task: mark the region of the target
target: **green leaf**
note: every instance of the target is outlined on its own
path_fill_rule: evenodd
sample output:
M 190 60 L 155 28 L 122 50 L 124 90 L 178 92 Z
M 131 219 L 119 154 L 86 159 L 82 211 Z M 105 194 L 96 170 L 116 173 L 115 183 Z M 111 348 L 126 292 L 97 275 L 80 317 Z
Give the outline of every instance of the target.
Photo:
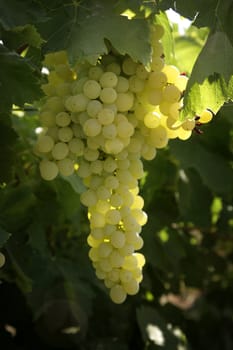
M 178 36 L 175 40 L 175 47 L 176 65 L 180 70 L 181 71 L 187 73 L 189 76 L 191 72 L 194 64 L 202 48 L 201 44 L 195 39 L 191 37 L 185 36 Z
M 218 0 L 204 0 L 206 1 L 200 0 L 193 1 L 181 0 L 177 0 L 172 2 L 173 3 L 171 7 L 183 16 L 189 18 L 194 21 L 194 24 L 200 27 L 204 27 L 208 26 L 210 27 L 214 27 L 216 22 L 216 14 L 215 16 L 217 5 L 218 7 Z M 164 2 L 169 4 L 170 3 L 166 0 Z M 163 0 L 162 3 L 163 5 Z
M 61 177 L 64 181 L 68 182 L 74 191 L 78 194 L 80 194 L 85 191 L 85 187 L 80 177 L 75 174 L 74 174 L 67 177 L 61 175 Z
M 233 171 L 227 159 L 225 159 L 222 155 L 218 154 L 214 151 L 205 147 L 201 140 L 201 136 L 197 134 L 196 138 L 194 135 L 191 139 L 184 141 L 186 142 L 175 140 L 177 141 L 171 141 L 170 144 L 171 151 L 180 162 L 180 166 L 185 169 L 190 168 L 194 168 L 200 175 L 204 184 L 210 189 L 217 193 L 226 195 L 232 193 L 233 187 L 232 179 L 233 177 Z
M 13 104 L 21 106 L 26 102 L 30 103 L 38 99 L 42 96 L 42 92 L 39 86 L 40 82 L 40 78 L 39 73 L 36 73 L 34 69 L 27 60 L 23 58 L 15 53 L 8 50 L 4 46 L 0 45 L 0 64 L 1 68 L 0 75 L 0 94 L 2 101 L 0 109 L 9 108 Z
M 225 31 L 228 36 L 228 38 L 231 42 L 233 46 L 233 29 L 232 24 L 233 8 L 233 4 L 231 0 L 220 0 L 218 3 L 217 12 L 218 20 L 219 20 L 221 24 L 221 28 Z
M 217 31 L 210 34 L 205 45 L 200 54 L 195 64 L 190 78 L 187 87 L 184 98 L 184 108 L 181 115 L 182 118 L 193 116 L 200 113 L 207 108 L 211 109 L 215 114 L 225 102 L 233 98 L 233 64 L 232 66 L 233 58 L 233 48 L 228 38 L 224 32 Z
M 0 23 L 4 29 L 8 30 L 17 26 L 25 25 L 27 24 L 36 22 L 44 17 L 45 19 L 45 11 L 39 6 L 37 1 L 31 0 L 22 1 L 18 0 L 0 0 Z
M 16 133 L 11 126 L 10 122 L 8 123 L 8 119 L 10 121 L 10 117 L 6 114 L 0 114 L 0 150 L 1 148 L 0 155 L 0 169 L 1 167 L 0 176 L 0 183 L 3 182 L 8 182 L 11 180 L 13 173 L 13 167 L 15 162 L 16 156 L 15 149 L 14 151 L 14 146 L 16 142 L 18 137 Z
M 6 231 L 6 230 L 1 227 L 0 228 L 0 248 L 5 244 L 10 237 L 11 235 L 12 234 Z
M 149 28 L 146 20 L 142 19 L 134 19 L 130 20 L 126 17 L 114 13 L 114 6 L 110 6 L 107 1 L 94 1 L 88 8 L 82 7 L 77 7 L 72 5 L 54 10 L 51 14 L 51 18 L 47 23 L 43 23 L 40 27 L 43 37 L 48 41 L 44 48 L 48 51 L 53 51 L 66 49 L 72 62 L 79 60 L 86 59 L 95 64 L 99 56 L 108 53 L 108 47 L 105 40 L 109 40 L 113 47 L 122 55 L 129 54 L 135 61 L 139 61 L 146 65 L 150 62 L 151 50 L 149 40 Z
M 210 207 L 212 203 L 212 196 L 210 191 L 202 182 L 202 180 L 198 173 L 192 169 L 188 169 L 185 171 L 181 170 L 178 185 L 178 202 L 180 210 L 181 215 L 181 219 L 187 222 L 191 222 L 200 227 L 209 227 L 211 224 L 211 214 Z
M 14 50 L 18 52 L 18 49 L 20 52 L 21 47 L 28 46 L 36 48 L 40 48 L 43 42 L 44 42 L 40 35 L 35 27 L 36 26 L 30 25 L 29 24 L 24 26 L 19 26 L 7 31 L 3 31 L 2 35 L 2 39 L 4 43 L 9 49 Z
M 174 48 L 174 40 L 172 34 L 172 29 L 167 17 L 166 13 L 162 12 L 160 12 L 160 13 L 156 15 L 156 23 L 160 24 L 164 29 L 164 34 L 162 38 L 162 42 L 164 50 L 164 53 L 166 61 L 167 64 L 171 64 L 174 63 L 174 55 L 175 57 Z

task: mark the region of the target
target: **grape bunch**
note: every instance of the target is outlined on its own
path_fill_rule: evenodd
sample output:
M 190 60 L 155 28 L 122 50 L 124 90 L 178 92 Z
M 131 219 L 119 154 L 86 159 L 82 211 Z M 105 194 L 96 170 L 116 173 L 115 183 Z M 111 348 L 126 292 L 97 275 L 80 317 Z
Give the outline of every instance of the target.
M 143 210 L 144 202 L 139 193 L 139 181 L 144 176 L 143 159 L 152 160 L 156 155 L 156 150 L 165 147 L 170 139 L 177 137 L 184 140 L 191 136 L 192 131 L 196 123 L 194 118 L 181 123 L 179 119 L 179 112 L 182 107 L 182 98 L 188 79 L 174 66 L 165 64 L 162 44 L 160 40 L 163 34 L 163 28 L 156 24 L 151 31 L 153 53 L 150 72 L 142 64 L 133 61 L 130 57 L 111 53 L 100 58 L 96 65 L 85 63 L 71 70 L 65 51 L 47 54 L 44 64 L 49 70 L 48 83 L 43 86 L 46 97 L 40 113 L 40 121 L 44 131 L 39 136 L 35 148 L 36 153 L 42 157 L 40 164 L 41 177 L 47 180 L 53 180 L 59 173 L 64 176 L 70 176 L 76 171 L 78 176 L 82 179 L 86 189 L 80 196 L 82 204 L 88 208 L 88 217 L 90 224 L 90 231 L 87 240 L 90 247 L 89 255 L 98 278 L 104 281 L 105 286 L 110 289 L 110 297 L 114 303 L 122 303 L 128 295 L 137 294 L 142 277 L 142 269 L 145 263 L 145 257 L 137 251 L 143 247 L 143 240 L 141 236 L 142 227 L 147 221 L 147 215 Z M 211 113 L 206 110 L 200 117 L 200 122 L 207 120 Z

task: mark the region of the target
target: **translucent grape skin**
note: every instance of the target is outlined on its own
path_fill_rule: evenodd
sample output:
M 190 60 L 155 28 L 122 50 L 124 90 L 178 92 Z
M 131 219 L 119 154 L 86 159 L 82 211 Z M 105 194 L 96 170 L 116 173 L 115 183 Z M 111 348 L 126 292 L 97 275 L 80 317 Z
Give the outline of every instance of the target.
M 190 137 L 195 126 L 195 119 L 191 118 L 179 124 L 179 112 L 183 105 L 183 92 L 187 84 L 188 77 L 181 75 L 177 67 L 165 64 L 162 45 L 160 40 L 164 32 L 162 25 L 154 24 L 151 34 L 153 52 L 150 72 L 142 64 L 133 61 L 130 57 L 111 54 L 102 57 L 96 67 L 90 64 L 80 65 L 75 72 L 69 67 L 67 55 L 63 52 L 47 55 L 45 60 L 50 70 L 47 83 L 43 89 L 47 95 L 45 102 L 40 113 L 40 120 L 44 129 L 37 142 L 35 150 L 42 158 L 39 168 L 42 178 L 48 181 L 55 179 L 57 175 L 70 176 L 75 172 L 82 180 L 86 188 L 80 197 L 81 203 L 87 207 L 90 230 L 87 241 L 90 247 L 89 256 L 95 270 L 97 278 L 101 279 L 108 289 L 111 300 L 117 304 L 123 303 L 128 295 L 136 295 L 143 277 L 144 256 L 137 252 L 144 245 L 141 235 L 142 227 L 147 223 L 147 216 L 143 209 L 144 201 L 140 195 L 138 181 L 144 176 L 142 159 L 151 160 L 156 156 L 157 149 L 166 147 L 168 140 L 177 137 L 184 140 Z M 209 122 L 213 116 L 209 110 L 205 110 L 198 119 L 202 123 Z

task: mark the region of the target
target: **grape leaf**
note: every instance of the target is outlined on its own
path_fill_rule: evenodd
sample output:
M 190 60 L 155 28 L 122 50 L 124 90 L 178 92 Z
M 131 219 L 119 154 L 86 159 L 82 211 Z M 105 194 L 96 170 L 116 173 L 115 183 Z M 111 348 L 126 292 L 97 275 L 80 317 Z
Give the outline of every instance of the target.
M 183 16 L 188 18 L 192 20 L 194 24 L 200 27 L 207 27 L 205 26 L 214 27 L 216 20 L 215 12 L 216 14 L 216 9 L 218 5 L 219 0 L 204 0 L 206 1 L 200 0 L 193 1 L 181 0 L 172 1 L 167 0 L 163 0 L 158 6 L 162 9 L 168 9 L 170 6 L 174 10 L 179 13 Z
M 181 118 L 192 117 L 207 108 L 211 109 L 215 114 L 225 102 L 233 98 L 233 64 L 232 66 L 233 58 L 233 48 L 226 34 L 220 31 L 215 32 L 210 34 L 205 45 L 202 50 L 194 66 L 190 79 L 189 79 L 184 99 L 184 108 L 181 114 Z
M 156 22 L 160 24 L 164 29 L 164 34 L 161 41 L 162 41 L 163 46 L 164 50 L 164 54 L 166 59 L 166 63 L 169 64 L 175 63 L 174 62 L 174 55 L 175 57 L 174 48 L 174 39 L 173 39 L 171 27 L 166 14 L 167 13 L 161 12 L 160 13 L 156 15 Z
M 225 157 L 207 148 L 202 144 L 201 140 L 196 140 L 202 136 L 197 135 L 197 136 L 185 141 L 185 146 L 182 141 L 175 140 L 170 141 L 170 147 L 172 152 L 179 161 L 181 165 L 184 169 L 189 168 L 194 168 L 198 172 L 202 179 L 203 183 L 210 189 L 216 193 L 221 194 L 227 195 L 232 193 L 233 187 L 232 179 L 233 177 L 233 171 L 230 165 Z
M 217 12 L 218 18 L 221 24 L 221 26 L 228 36 L 228 37 L 232 44 L 233 46 L 233 28 L 232 23 L 233 9 L 233 5 L 232 0 L 220 0 L 219 3 L 217 10 Z
M 9 116 L 4 114 L 5 115 L 1 114 L 0 117 L 0 169 L 1 167 L 0 176 L 0 182 L 7 182 L 11 180 L 13 172 L 12 169 L 14 165 L 16 157 L 14 146 L 16 142 L 17 138 L 17 134 L 16 133 L 11 127 L 10 123 L 6 123 L 5 120 L 9 120 Z
M 3 31 L 2 35 L 2 39 L 4 43 L 9 49 L 17 51 L 20 47 L 25 45 L 36 48 L 40 48 L 43 42 L 43 40 L 34 25 L 26 25 L 24 26 L 19 26 L 14 28 L 14 29 L 6 31 Z
M 25 25 L 31 23 L 33 23 L 46 18 L 46 13 L 44 9 L 39 5 L 37 1 L 31 0 L 23 0 L 25 1 L 17 0 L 0 0 L 0 23 L 4 29 L 8 30 L 17 26 Z
M 146 20 L 142 19 L 135 19 L 129 20 L 127 17 L 115 14 L 114 10 L 114 6 L 107 6 L 106 2 L 95 1 L 89 8 L 78 8 L 74 6 L 65 7 L 54 10 L 51 14 L 51 18 L 47 23 L 43 23 L 40 27 L 41 34 L 47 41 L 45 48 L 46 51 L 53 51 L 66 49 L 72 62 L 83 59 L 88 59 L 91 63 L 95 64 L 99 56 L 108 52 L 108 47 L 106 38 L 121 55 L 128 54 L 136 61 L 139 61 L 146 65 L 150 62 L 151 50 L 149 40 L 149 28 Z
M 200 227 L 210 227 L 211 223 L 210 207 L 212 202 L 212 196 L 210 190 L 203 184 L 201 179 L 198 173 L 192 169 L 188 169 L 184 171 L 180 170 L 180 176 L 178 184 L 179 192 L 179 196 L 178 201 L 180 212 L 184 221 L 188 222 L 192 222 L 196 225 Z
M 34 74 L 36 73 L 34 69 L 30 64 L 30 63 L 20 56 L 4 47 L 3 45 L 0 45 L 0 64 L 1 68 L 0 75 L 0 94 L 2 102 L 0 108 L 0 110 L 9 109 L 13 103 L 20 106 L 27 102 L 32 102 L 40 98 L 42 94 L 42 92 L 39 86 L 40 80 L 39 74 Z

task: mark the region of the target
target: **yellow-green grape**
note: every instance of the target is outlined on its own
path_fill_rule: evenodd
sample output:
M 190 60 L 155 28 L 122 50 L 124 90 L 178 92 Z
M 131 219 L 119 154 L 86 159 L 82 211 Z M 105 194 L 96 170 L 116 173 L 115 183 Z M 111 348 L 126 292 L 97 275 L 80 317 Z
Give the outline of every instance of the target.
M 66 143 L 62 142 L 59 142 L 55 144 L 52 150 L 52 155 L 55 160 L 59 160 L 63 159 L 68 155 L 69 151 L 68 145 Z
M 95 99 L 99 97 L 101 91 L 101 87 L 99 83 L 97 81 L 93 80 L 87 80 L 84 85 L 83 87 L 83 91 L 84 95 L 90 99 Z
M 110 104 L 115 102 L 117 98 L 117 93 L 115 89 L 111 87 L 106 87 L 102 89 L 100 93 L 100 99 L 103 103 Z
M 65 105 L 68 110 L 68 111 L 73 112 L 80 112 L 85 111 L 86 108 L 89 100 L 84 94 L 76 94 L 78 95 L 70 96 L 68 97 L 65 102 Z
M 125 112 L 129 110 L 133 107 L 134 101 L 134 96 L 131 92 L 127 92 L 125 93 L 118 93 L 117 96 L 115 103 L 116 103 L 117 108 L 119 112 Z
M 54 142 L 53 138 L 47 135 L 39 135 L 37 142 L 36 147 L 38 151 L 38 152 L 42 153 L 46 153 L 50 152 L 53 148 L 54 144 Z
M 73 132 L 71 128 L 69 127 L 63 127 L 58 130 L 58 139 L 63 142 L 69 142 L 73 137 Z
M 208 111 L 207 109 L 203 111 L 200 115 L 200 117 L 198 121 L 201 123 L 207 123 L 211 121 L 213 117 L 213 113 L 209 110 Z
M 6 260 L 4 255 L 1 251 L 0 254 L 0 267 L 1 269 L 4 265 L 5 263 L 5 259 Z
M 147 221 L 147 214 L 143 211 L 144 201 L 140 195 L 138 182 L 144 175 L 142 159 L 151 160 L 156 156 L 157 149 L 166 147 L 169 139 L 177 137 L 184 140 L 190 137 L 195 124 L 195 119 L 189 119 L 184 122 L 179 122 L 180 111 L 183 106 L 183 93 L 186 87 L 188 78 L 180 73 L 176 66 L 166 65 L 160 40 L 164 32 L 162 25 L 156 24 L 152 27 L 151 37 L 153 50 L 150 71 L 141 63 L 134 62 L 129 56 L 123 57 L 114 54 L 104 55 L 95 67 L 88 63 L 77 66 L 77 75 L 69 66 L 67 57 L 64 53 L 50 54 L 45 60 L 49 68 L 48 83 L 43 88 L 47 96 L 39 117 L 42 125 L 45 129 L 38 139 L 35 149 L 44 157 L 40 164 L 41 177 L 50 181 L 59 174 L 66 176 L 73 175 L 74 167 L 86 188 L 80 197 L 81 203 L 87 207 L 90 230 L 87 241 L 90 247 L 89 255 L 97 276 L 110 291 L 110 297 L 112 301 L 119 304 L 124 302 L 127 295 L 135 295 L 139 289 L 139 284 L 142 280 L 142 270 L 145 263 L 144 255 L 136 252 L 142 248 L 143 240 L 140 234 Z M 208 122 L 212 117 L 211 112 L 207 110 L 200 115 L 199 122 Z
M 64 176 L 69 176 L 73 174 L 74 172 L 74 161 L 69 158 L 65 158 L 63 159 L 58 161 L 57 164 L 59 171 L 60 174 Z
M 56 118 L 56 122 L 57 126 L 61 127 L 65 127 L 69 125 L 71 121 L 71 118 L 69 114 L 65 112 L 61 112 L 57 114 L 55 118 Z
M 42 178 L 46 180 L 50 181 L 54 179 L 55 179 L 58 174 L 59 170 L 57 165 L 55 162 L 43 159 L 40 163 L 40 173 Z
M 118 81 L 118 79 L 117 75 L 113 72 L 108 71 L 104 73 L 103 73 L 99 80 L 100 83 L 103 88 L 112 88 L 116 86 Z
M 91 137 L 97 136 L 101 131 L 101 125 L 98 120 L 94 119 L 89 119 L 84 123 L 83 128 L 84 132 L 86 136 Z
M 110 297 L 113 302 L 117 304 L 120 304 L 124 302 L 126 298 L 127 295 L 124 289 L 121 285 L 117 284 L 111 288 L 110 291 Z
M 151 72 L 149 76 L 148 83 L 149 83 L 149 87 L 153 89 L 160 89 L 164 87 L 167 83 L 167 75 L 163 72 Z
M 175 85 L 170 84 L 165 87 L 163 91 L 163 98 L 167 101 L 171 103 L 173 103 L 178 102 L 181 96 L 181 92 L 180 91 Z

